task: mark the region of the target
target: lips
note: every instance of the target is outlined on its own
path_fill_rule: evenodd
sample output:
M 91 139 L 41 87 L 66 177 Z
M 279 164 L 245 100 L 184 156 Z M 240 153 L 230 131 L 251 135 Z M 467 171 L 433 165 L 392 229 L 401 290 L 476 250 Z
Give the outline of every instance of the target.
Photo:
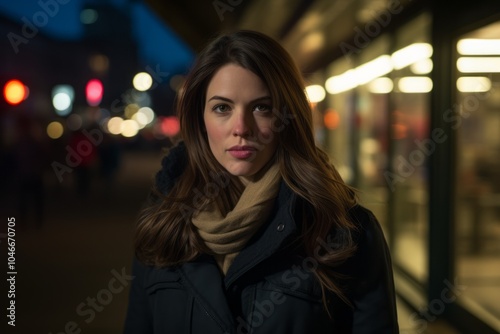
M 234 146 L 230 148 L 229 147 L 228 151 L 232 156 L 238 159 L 246 159 L 254 155 L 257 150 L 255 147 L 249 146 Z

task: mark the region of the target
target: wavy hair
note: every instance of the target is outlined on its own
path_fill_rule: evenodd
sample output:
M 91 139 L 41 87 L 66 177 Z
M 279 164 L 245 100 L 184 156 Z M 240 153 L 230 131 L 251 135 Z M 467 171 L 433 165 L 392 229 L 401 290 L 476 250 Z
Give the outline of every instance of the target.
M 187 210 L 192 202 L 193 189 L 201 189 L 217 177 L 226 175 L 227 181 L 223 190 L 215 196 L 203 198 L 199 210 L 213 200 L 223 214 L 233 209 L 244 187 L 237 177 L 230 176 L 217 161 L 211 152 L 204 126 L 203 113 L 208 84 L 215 73 L 221 66 L 231 63 L 238 65 L 256 74 L 268 87 L 277 121 L 274 133 L 278 142 L 275 155 L 283 180 L 301 200 L 303 207 L 302 231 L 299 242 L 306 256 L 313 256 L 319 264 L 314 272 L 321 285 L 326 306 L 326 290 L 333 292 L 350 305 L 339 282 L 342 276 L 334 270 L 356 251 L 353 233 L 355 226 L 347 213 L 357 202 L 355 191 L 344 183 L 325 152 L 316 146 L 313 133 L 311 108 L 306 96 L 303 78 L 292 58 L 278 42 L 260 32 L 241 30 L 217 37 L 201 52 L 178 94 L 176 108 L 181 127 L 181 137 L 187 150 L 187 166 L 166 195 L 154 188 L 154 200 L 145 207 L 141 213 L 136 234 L 135 248 L 138 259 L 147 264 L 161 267 L 178 265 L 192 260 L 201 254 L 209 252 L 190 221 L 194 210 Z M 323 239 L 333 231 L 335 251 L 317 253 L 319 241 Z

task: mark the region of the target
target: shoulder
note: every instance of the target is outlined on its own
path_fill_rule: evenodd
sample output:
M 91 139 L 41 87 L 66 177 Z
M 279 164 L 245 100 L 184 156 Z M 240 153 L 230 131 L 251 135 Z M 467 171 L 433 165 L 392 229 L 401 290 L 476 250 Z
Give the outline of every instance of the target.
M 172 267 L 168 267 L 160 268 L 145 264 L 141 262 L 136 258 L 134 258 L 132 270 L 132 274 L 134 279 L 135 284 L 139 287 L 147 291 L 155 288 L 155 284 L 171 282 L 172 283 L 180 281 L 180 276 L 176 270 Z
M 384 234 L 381 226 L 379 222 L 375 216 L 372 211 L 371 211 L 362 205 L 358 204 L 349 210 L 349 216 L 356 227 L 356 231 L 355 236 L 358 242 L 367 242 L 375 238 L 379 242 L 385 242 Z
M 368 209 L 360 205 L 356 205 L 349 212 L 351 219 L 357 228 L 354 234 L 354 238 L 357 245 L 357 250 L 353 257 L 348 260 L 346 264 L 346 268 L 350 273 L 359 278 L 366 283 L 378 280 L 380 277 L 390 275 L 392 263 L 389 248 L 386 241 L 383 230 L 379 222 L 373 213 Z
M 187 164 L 187 150 L 185 145 L 183 141 L 181 141 L 168 150 L 167 154 L 164 156 L 161 162 L 161 169 L 157 173 L 155 177 L 155 186 L 157 190 L 163 194 L 166 194 L 173 186 L 177 178 L 181 175 L 185 168 Z

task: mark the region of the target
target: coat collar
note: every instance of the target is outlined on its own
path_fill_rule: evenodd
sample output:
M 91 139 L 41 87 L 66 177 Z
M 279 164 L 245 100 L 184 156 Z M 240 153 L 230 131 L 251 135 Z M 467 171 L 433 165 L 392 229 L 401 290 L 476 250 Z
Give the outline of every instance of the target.
M 269 220 L 238 255 L 229 269 L 226 276 L 222 276 L 214 259 L 208 255 L 203 255 L 194 261 L 185 263 L 178 269 L 182 282 L 194 295 L 199 304 L 219 326 L 223 332 L 229 333 L 235 325 L 234 318 L 226 299 L 220 297 L 225 295 L 225 291 L 229 290 L 232 283 L 263 261 L 278 251 L 287 240 L 298 228 L 292 211 L 297 197 L 288 186 L 282 181 L 274 207 Z
M 245 248 L 238 254 L 228 271 L 224 280 L 227 289 L 235 280 L 236 280 L 246 272 L 272 255 L 283 245 L 288 238 L 296 232 L 297 228 L 297 224 L 293 213 L 293 209 L 296 201 L 297 195 L 288 187 L 284 181 L 281 181 L 280 187 L 273 211 L 268 222 L 263 226 L 249 242 Z

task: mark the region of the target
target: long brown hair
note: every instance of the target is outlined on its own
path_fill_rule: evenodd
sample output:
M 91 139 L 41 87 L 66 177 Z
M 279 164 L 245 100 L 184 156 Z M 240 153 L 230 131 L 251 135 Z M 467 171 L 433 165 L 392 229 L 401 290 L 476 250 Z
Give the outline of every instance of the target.
M 187 150 L 187 166 L 167 194 L 161 194 L 155 189 L 157 199 L 144 208 L 141 214 L 136 234 L 136 256 L 144 263 L 161 267 L 181 264 L 194 259 L 202 253 L 209 252 L 191 223 L 192 214 L 213 200 L 223 214 L 233 209 L 241 193 L 243 186 L 237 177 L 231 177 L 217 161 L 211 152 L 204 128 L 203 113 L 207 87 L 216 70 L 229 63 L 236 64 L 258 75 L 267 86 L 270 92 L 276 119 L 274 135 L 277 136 L 278 146 L 275 154 L 284 182 L 295 192 L 305 205 L 309 218 L 304 220 L 301 241 L 306 256 L 313 256 L 319 265 L 314 272 L 321 284 L 325 297 L 325 289 L 333 292 L 348 302 L 339 284 L 334 269 L 352 255 L 357 247 L 351 234 L 355 228 L 347 213 L 356 203 L 355 192 L 343 182 L 338 172 L 330 162 L 326 153 L 316 146 L 313 134 L 311 109 L 305 93 L 304 83 L 301 74 L 291 57 L 280 44 L 271 38 L 258 32 L 245 30 L 222 35 L 214 40 L 202 51 L 185 81 L 177 100 L 177 111 L 181 127 L 181 136 Z M 193 190 L 202 191 L 207 184 L 213 184 L 216 178 L 227 180 L 218 189 L 224 189 L 213 196 L 205 196 L 197 207 L 193 208 Z M 319 240 L 323 239 L 335 230 L 335 251 L 317 254 Z

